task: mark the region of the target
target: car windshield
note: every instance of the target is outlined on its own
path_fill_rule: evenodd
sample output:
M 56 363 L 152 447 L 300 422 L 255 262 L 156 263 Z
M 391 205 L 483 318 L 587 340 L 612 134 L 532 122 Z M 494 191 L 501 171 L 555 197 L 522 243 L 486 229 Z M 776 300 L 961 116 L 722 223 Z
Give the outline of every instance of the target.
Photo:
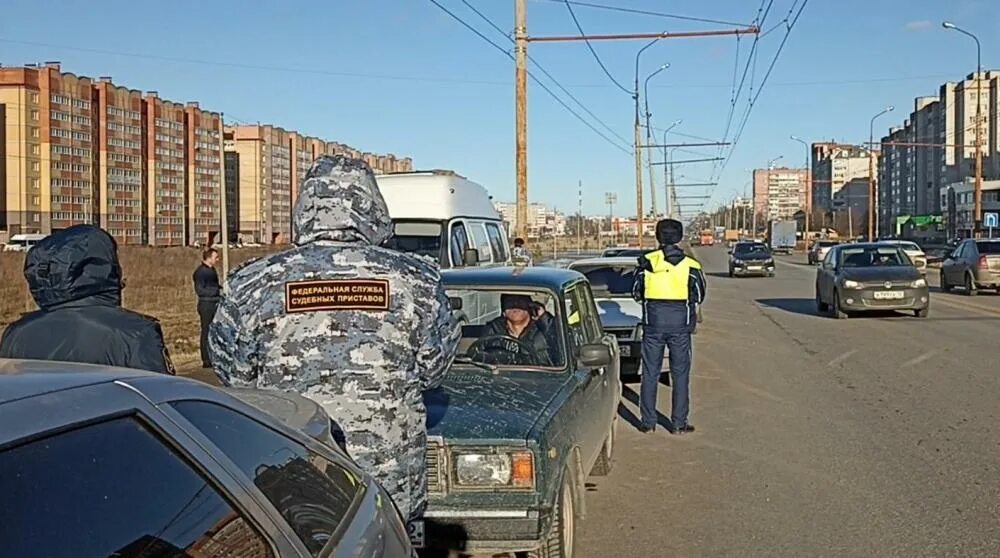
M 440 223 L 399 221 L 394 223 L 394 234 L 385 242 L 384 246 L 394 250 L 428 256 L 436 261 L 440 259 L 441 253 L 441 236 L 442 228 Z
M 905 254 L 897 248 L 889 246 L 846 248 L 840 251 L 840 266 L 847 268 L 878 267 L 903 266 L 911 265 Z
M 461 309 L 457 311 L 462 319 L 462 336 L 455 364 L 479 363 L 504 368 L 517 368 L 562 369 L 566 363 L 561 312 L 557 307 L 557 299 L 547 291 L 502 290 L 468 287 L 445 289 L 451 300 L 461 300 Z
M 602 255 L 602 257 L 633 257 L 637 258 L 642 255 L 644 251 L 640 249 L 629 249 L 610 249 L 605 251 Z
M 765 258 L 770 257 L 770 252 L 765 245 L 756 243 L 746 243 L 742 244 L 737 244 L 734 249 L 734 256 L 750 258 Z
M 635 279 L 635 272 L 637 264 L 626 265 L 620 264 L 613 265 L 591 264 L 582 264 L 570 267 L 574 270 L 586 276 L 590 283 L 595 296 L 626 297 L 631 298 L 632 289 Z
M 1000 254 L 1000 242 L 977 242 L 977 247 L 979 254 L 984 255 L 995 255 Z
M 917 244 L 910 242 L 902 242 L 897 245 L 903 250 L 906 251 L 923 251 Z

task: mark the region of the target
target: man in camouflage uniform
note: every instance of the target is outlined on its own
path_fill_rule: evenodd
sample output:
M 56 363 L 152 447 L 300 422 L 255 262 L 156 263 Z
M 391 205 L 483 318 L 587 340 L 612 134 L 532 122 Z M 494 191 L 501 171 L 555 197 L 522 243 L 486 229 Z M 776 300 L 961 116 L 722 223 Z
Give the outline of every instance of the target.
M 349 454 L 362 467 L 373 475 L 393 498 L 403 516 L 411 519 L 421 514 L 426 503 L 426 411 L 421 394 L 439 385 L 456 352 L 460 332 L 441 284 L 438 267 L 432 260 L 379 247 L 391 235 L 392 223 L 371 169 L 362 161 L 339 156 L 323 156 L 312 165 L 300 190 L 293 217 L 294 248 L 247 263 L 233 271 L 209 332 L 213 366 L 224 384 L 295 391 L 318 402 L 343 429 Z

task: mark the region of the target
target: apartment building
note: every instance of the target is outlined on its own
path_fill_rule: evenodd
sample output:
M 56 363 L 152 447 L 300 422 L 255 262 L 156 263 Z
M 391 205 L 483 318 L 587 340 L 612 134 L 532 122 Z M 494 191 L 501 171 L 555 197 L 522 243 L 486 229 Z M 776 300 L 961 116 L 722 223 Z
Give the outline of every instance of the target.
M 366 160 L 376 173 L 412 171 L 412 159 L 363 152 L 338 142 L 329 142 L 272 126 L 239 126 L 227 131 L 225 143 L 222 114 L 201 109 L 197 103 L 181 104 L 161 98 L 155 90 L 144 93 L 114 84 L 110 77 L 92 78 L 63 72 L 58 61 L 0 69 L 0 239 L 19 233 L 49 233 L 81 223 L 96 223 L 113 235 L 120 244 L 145 244 L 154 246 L 207 245 L 221 240 L 222 192 L 229 194 L 226 208 L 231 230 L 249 241 L 272 243 L 290 241 L 292 208 L 300 185 L 313 161 L 321 155 L 341 153 Z M 227 168 L 234 176 L 227 181 Z
M 916 97 L 913 110 L 902 125 L 893 126 L 882 140 L 882 157 L 879 166 L 878 214 L 880 230 L 889 230 L 898 217 L 909 215 L 933 215 L 945 212 L 946 188 L 974 177 L 977 103 L 982 118 L 983 164 L 984 180 L 1000 178 L 1000 72 L 992 70 L 978 74 L 970 73 L 961 82 L 948 82 L 941 85 L 937 96 Z M 898 145 L 900 141 L 919 145 Z
M 221 240 L 222 196 L 224 179 L 223 142 L 223 122 L 221 114 L 201 109 L 197 102 L 188 102 L 184 108 L 185 140 L 187 164 L 186 174 L 187 244 L 210 245 Z
M 156 246 L 183 246 L 186 242 L 186 159 L 185 108 L 183 104 L 161 99 L 155 90 L 145 94 L 146 166 L 147 171 L 145 186 L 148 193 L 146 203 L 146 228 L 148 232 L 148 244 Z
M 867 185 L 870 165 L 869 150 L 860 146 L 833 142 L 820 142 L 812 144 L 812 174 L 811 189 L 813 210 L 827 212 L 844 209 L 848 205 L 856 208 L 859 183 Z M 866 190 L 860 203 L 868 204 Z M 847 185 L 851 185 L 848 192 L 843 191 Z
M 753 189 L 754 209 L 758 219 L 771 220 L 792 220 L 797 212 L 805 209 L 807 169 L 782 168 L 758 169 L 753 170 Z

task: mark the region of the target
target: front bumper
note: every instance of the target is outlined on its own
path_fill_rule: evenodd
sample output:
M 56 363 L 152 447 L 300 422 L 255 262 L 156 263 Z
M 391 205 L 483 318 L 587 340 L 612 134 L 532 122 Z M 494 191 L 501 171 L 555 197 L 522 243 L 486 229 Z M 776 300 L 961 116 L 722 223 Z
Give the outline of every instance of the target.
M 458 510 L 429 508 L 424 515 L 426 542 L 426 548 L 437 550 L 453 550 L 482 553 L 495 553 L 529 551 L 539 547 L 551 523 L 551 510 L 528 509 L 524 510 Z
M 773 262 L 768 264 L 751 264 L 735 265 L 732 267 L 734 275 L 744 276 L 749 275 L 769 275 L 775 273 L 775 266 Z
M 908 310 L 921 310 L 927 308 L 930 302 L 929 288 L 925 287 L 917 288 L 902 288 L 884 289 L 869 287 L 861 289 L 846 289 L 841 292 L 841 306 L 844 311 L 852 312 L 875 311 Z M 901 298 L 876 298 L 876 293 L 887 292 L 902 293 Z

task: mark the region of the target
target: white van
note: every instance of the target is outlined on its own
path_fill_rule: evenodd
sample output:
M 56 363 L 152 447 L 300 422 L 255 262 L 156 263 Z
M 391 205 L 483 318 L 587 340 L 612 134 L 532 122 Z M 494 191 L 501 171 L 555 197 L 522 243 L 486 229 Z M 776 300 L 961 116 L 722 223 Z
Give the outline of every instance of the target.
M 49 235 L 44 234 L 16 234 L 11 236 L 8 242 L 3 249 L 5 251 L 9 251 L 24 252 L 28 250 L 40 241 Z
M 437 260 L 442 269 L 470 266 L 507 265 L 511 263 L 510 247 L 501 216 L 494 207 L 490 196 L 484 187 L 453 172 L 434 170 L 376 175 L 376 181 L 385 200 L 394 225 L 394 235 L 385 246 L 396 250 L 427 255 Z

